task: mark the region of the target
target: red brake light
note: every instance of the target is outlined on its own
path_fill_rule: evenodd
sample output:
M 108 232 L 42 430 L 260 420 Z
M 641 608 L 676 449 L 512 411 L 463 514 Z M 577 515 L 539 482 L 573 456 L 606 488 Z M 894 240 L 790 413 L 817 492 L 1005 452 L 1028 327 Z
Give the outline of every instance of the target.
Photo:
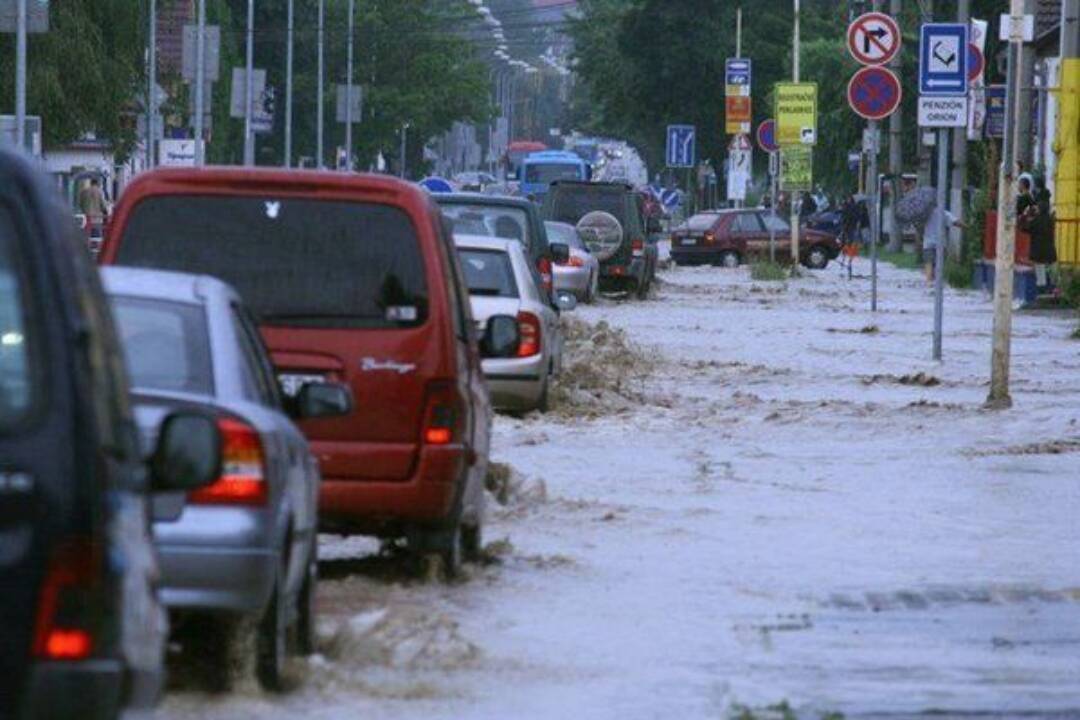
M 704 235 L 704 243 L 710 244 L 714 242 L 716 238 L 714 232 L 706 232 Z
M 89 540 L 79 539 L 60 543 L 54 552 L 39 597 L 34 639 L 34 655 L 39 658 L 53 660 L 79 660 L 89 657 L 93 651 L 93 635 L 89 629 L 101 610 L 95 600 L 95 588 L 101 564 L 101 549 Z
M 643 255 L 644 247 L 644 240 L 640 238 L 635 238 L 632 242 L 632 253 L 634 257 L 640 257 Z
M 427 400 L 422 431 L 423 443 L 430 445 L 449 445 L 461 436 L 459 425 L 465 418 L 460 397 L 453 383 L 439 381 L 428 384 Z
M 265 466 L 262 447 L 257 431 L 244 422 L 225 417 L 217 422 L 223 441 L 222 473 L 216 481 L 191 493 L 188 502 L 204 505 L 264 505 L 267 501 L 267 489 L 264 470 Z
M 538 260 L 537 267 L 542 279 L 543 289 L 548 292 L 551 292 L 553 288 L 552 273 L 552 265 L 551 260 L 545 257 L 543 257 Z
M 571 267 L 583 267 L 585 263 L 581 257 L 575 256 L 571 256 L 567 264 Z
M 541 353 L 541 326 L 540 319 L 532 313 L 521 310 L 517 317 L 520 339 L 518 357 L 528 357 Z

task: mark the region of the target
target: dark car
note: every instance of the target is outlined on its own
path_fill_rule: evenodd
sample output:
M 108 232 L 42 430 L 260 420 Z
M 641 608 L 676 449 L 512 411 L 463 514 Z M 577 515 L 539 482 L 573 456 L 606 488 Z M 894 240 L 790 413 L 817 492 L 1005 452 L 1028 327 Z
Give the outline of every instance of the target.
M 537 276 L 538 284 L 549 297 L 553 295 L 553 263 L 569 261 L 570 247 L 560 243 L 550 243 L 539 208 L 535 203 L 523 198 L 465 193 L 440 193 L 433 196 L 445 215 L 451 221 L 455 235 L 485 236 L 520 240 Z
M 212 621 L 214 632 L 201 628 L 203 661 L 216 686 L 228 685 L 236 665 L 234 644 L 244 639 L 241 631 L 246 619 L 256 628 L 255 666 L 260 683 L 269 690 L 282 689 L 287 635 L 297 639 L 293 650 L 310 655 L 314 646 L 314 603 L 317 575 L 316 533 L 319 468 L 306 439 L 287 414 L 307 419 L 346 415 L 352 406 L 348 389 L 340 385 L 313 382 L 300 388 L 293 403 L 283 404 L 270 361 L 256 326 L 234 290 L 215 278 L 133 268 L 104 268 L 103 275 L 129 371 L 137 420 L 145 447 L 154 445 L 162 417 L 180 407 L 198 407 L 215 418 L 223 439 L 223 475 L 195 493 L 162 493 L 154 498 L 154 537 L 163 568 L 162 599 L 178 620 Z
M 204 168 L 196 170 L 160 169 L 139 176 L 120 198 L 101 257 L 103 263 L 172 270 L 218 277 L 234 287 L 254 313 L 287 397 L 309 382 L 342 382 L 349 385 L 356 403 L 348 416 L 303 420 L 301 425 L 321 466 L 320 527 L 331 532 L 407 538 L 415 553 L 439 553 L 452 575 L 464 556 L 479 553 L 492 413 L 479 352 L 515 354 L 516 318 L 488 322 L 486 342 L 478 345 L 467 290 L 449 228 L 430 196 L 414 185 L 387 176 L 304 171 Z
M 58 199 L 22 160 L 0 150 L 0 549 L 0 718 L 116 718 L 124 708 L 152 706 L 160 692 L 167 622 L 156 593 L 158 571 L 150 533 L 150 493 L 155 490 L 191 491 L 217 477 L 222 441 L 213 420 L 189 410 L 166 417 L 147 473 L 131 409 L 126 376 L 109 309 L 81 235 Z
M 776 259 L 781 262 L 788 262 L 791 254 L 791 230 L 788 222 L 768 209 L 753 208 L 704 212 L 693 216 L 685 223 L 672 232 L 671 258 L 680 265 L 710 264 L 726 267 L 736 267 L 742 263 L 770 259 L 770 237 L 774 238 Z M 801 263 L 811 268 L 821 269 L 838 256 L 842 247 L 836 237 L 830 234 L 804 228 L 799 228 L 799 250 Z
M 600 280 L 602 287 L 636 292 L 640 298 L 646 296 L 654 276 L 658 254 L 656 244 L 647 240 L 651 229 L 646 223 L 644 199 L 630 185 L 619 183 L 602 183 L 567 181 L 559 181 L 552 184 L 544 202 L 543 213 L 546 220 L 576 225 L 587 215 L 598 210 L 609 214 L 617 220 L 621 228 L 621 238 L 610 246 L 589 248 L 600 262 Z

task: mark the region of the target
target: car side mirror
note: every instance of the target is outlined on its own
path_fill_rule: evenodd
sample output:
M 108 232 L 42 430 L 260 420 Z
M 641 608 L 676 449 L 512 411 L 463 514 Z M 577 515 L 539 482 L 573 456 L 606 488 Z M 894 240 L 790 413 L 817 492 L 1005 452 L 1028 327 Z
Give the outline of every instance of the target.
M 568 262 L 570 258 L 570 248 L 568 244 L 564 243 L 551 243 L 549 247 L 553 262 L 557 264 L 563 264 Z
M 520 332 L 516 318 L 508 315 L 493 315 L 488 321 L 480 345 L 481 355 L 485 358 L 508 358 L 516 355 L 520 345 Z
M 557 294 L 556 299 L 556 305 L 560 311 L 572 311 L 576 309 L 578 303 L 576 297 L 571 293 L 562 292 Z
M 353 410 L 353 400 L 351 391 L 346 385 L 339 383 L 312 382 L 303 384 L 294 401 L 294 416 L 298 419 L 308 419 L 345 416 Z
M 664 232 L 659 218 L 651 217 L 646 220 L 647 232 L 651 234 L 654 233 L 659 233 Z
M 217 479 L 221 471 L 223 448 L 223 439 L 215 419 L 207 415 L 183 412 L 170 415 L 162 424 L 155 451 L 150 461 L 151 486 L 154 491 L 190 491 L 206 485 Z

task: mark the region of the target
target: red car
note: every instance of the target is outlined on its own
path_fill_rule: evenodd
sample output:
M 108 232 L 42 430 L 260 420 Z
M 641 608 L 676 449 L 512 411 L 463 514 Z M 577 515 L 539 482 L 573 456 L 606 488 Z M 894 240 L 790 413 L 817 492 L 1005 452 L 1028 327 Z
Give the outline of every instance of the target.
M 769 209 L 751 208 L 746 209 L 707 211 L 695 215 L 673 231 L 671 239 L 671 257 L 679 265 L 709 264 L 732 268 L 746 262 L 769 259 L 770 234 L 775 238 L 776 259 L 781 262 L 789 261 L 791 253 L 791 227 L 783 217 L 773 215 Z M 800 262 L 810 268 L 821 269 L 838 257 L 842 246 L 834 235 L 801 227 L 799 231 Z
M 315 172 L 217 168 L 200 170 L 162 169 L 144 174 L 129 186 L 116 208 L 100 262 L 214 275 L 233 285 L 256 315 L 284 393 L 290 395 L 306 382 L 321 380 L 348 383 L 355 398 L 355 409 L 345 417 L 305 421 L 302 426 L 321 465 L 320 528 L 333 532 L 407 538 L 416 552 L 441 554 L 451 574 L 464 557 L 479 552 L 492 411 L 482 372 L 480 350 L 497 357 L 514 355 L 519 331 L 513 317 L 488 323 L 486 337 L 477 343 L 468 294 L 450 232 L 437 207 L 422 189 L 390 177 Z

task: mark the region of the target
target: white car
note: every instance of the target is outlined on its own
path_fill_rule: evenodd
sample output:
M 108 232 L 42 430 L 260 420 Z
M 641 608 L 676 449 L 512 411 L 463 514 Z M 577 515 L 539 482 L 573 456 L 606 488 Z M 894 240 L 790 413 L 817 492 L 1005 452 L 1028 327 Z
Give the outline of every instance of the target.
M 563 341 L 559 320 L 559 310 L 546 300 L 524 250 L 519 241 L 485 236 L 456 235 L 455 240 L 469 290 L 474 317 L 481 335 L 492 315 L 508 315 L 517 318 L 520 340 L 516 357 L 484 359 L 482 364 L 494 407 L 512 412 L 545 411 L 549 408 L 549 393 L 552 380 L 561 370 Z M 566 309 L 572 309 L 574 300 L 568 297 L 560 299 Z

